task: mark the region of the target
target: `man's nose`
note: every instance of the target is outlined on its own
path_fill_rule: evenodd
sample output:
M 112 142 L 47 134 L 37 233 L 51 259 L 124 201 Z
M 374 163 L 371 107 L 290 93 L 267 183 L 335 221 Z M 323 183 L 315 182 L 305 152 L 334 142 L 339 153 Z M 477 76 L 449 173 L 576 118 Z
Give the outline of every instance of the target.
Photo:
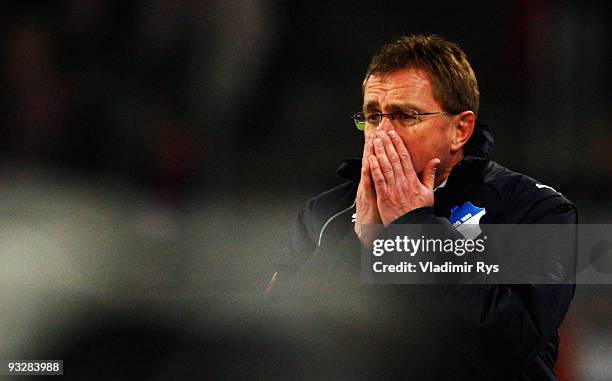
M 384 115 L 386 116 L 383 116 L 377 128 L 377 131 L 381 131 L 388 132 L 394 129 L 393 121 L 391 117 L 388 115 Z

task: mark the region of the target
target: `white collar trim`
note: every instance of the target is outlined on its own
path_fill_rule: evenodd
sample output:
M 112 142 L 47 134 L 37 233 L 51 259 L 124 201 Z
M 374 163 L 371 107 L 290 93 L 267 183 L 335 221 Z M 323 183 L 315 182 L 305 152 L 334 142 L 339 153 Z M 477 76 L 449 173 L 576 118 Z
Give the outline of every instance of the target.
M 442 188 L 446 185 L 447 181 L 448 180 L 444 180 L 443 182 L 434 189 L 434 191 L 438 189 Z

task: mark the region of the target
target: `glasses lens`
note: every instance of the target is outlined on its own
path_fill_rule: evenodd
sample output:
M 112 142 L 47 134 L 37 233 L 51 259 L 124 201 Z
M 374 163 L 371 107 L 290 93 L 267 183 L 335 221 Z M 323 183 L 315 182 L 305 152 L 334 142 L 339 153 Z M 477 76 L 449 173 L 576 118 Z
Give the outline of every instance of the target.
M 411 127 L 415 125 L 419 121 L 419 117 L 416 111 L 411 111 L 409 112 L 404 112 L 400 113 L 399 118 L 398 118 L 401 122 L 403 126 L 407 127 Z
M 365 130 L 365 125 L 366 125 L 365 121 L 365 117 L 364 113 L 360 112 L 353 115 L 353 119 L 357 129 L 362 131 Z

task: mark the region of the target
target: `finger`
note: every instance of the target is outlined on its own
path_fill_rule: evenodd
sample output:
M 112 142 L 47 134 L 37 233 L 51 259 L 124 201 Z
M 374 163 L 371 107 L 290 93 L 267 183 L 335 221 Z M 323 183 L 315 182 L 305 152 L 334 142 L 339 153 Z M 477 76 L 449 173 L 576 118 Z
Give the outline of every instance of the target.
M 382 138 L 383 143 L 387 157 L 393 169 L 395 180 L 405 177 L 403 168 L 401 162 L 400 158 L 389 136 L 388 136 L 391 132 L 396 133 L 393 131 L 389 131 L 389 134 L 384 134 Z
M 372 136 L 371 135 L 370 137 L 366 139 L 365 138 L 363 151 L 362 156 L 363 154 L 362 158 L 365 159 L 367 158 L 368 154 L 371 150 Z M 364 161 L 363 159 L 362 164 L 365 164 L 365 160 Z
M 381 170 L 377 156 L 373 156 L 375 155 L 369 157 L 370 170 L 375 189 L 377 196 L 381 196 L 387 194 L 387 186 L 384 175 Z
M 362 155 L 362 159 L 361 176 L 363 177 L 365 174 L 365 169 L 368 164 L 367 156 L 368 158 L 368 153 L 371 148 L 370 147 L 372 143 L 372 139 L 370 135 L 370 138 L 366 139 L 364 142 L 363 152 Z
M 373 144 L 374 139 L 376 136 L 374 135 L 370 137 L 367 143 L 364 148 L 364 159 L 366 160 L 363 162 L 367 164 L 368 160 L 368 157 L 374 155 L 374 142 Z
M 366 197 L 371 199 L 375 199 L 376 197 L 375 189 L 374 184 L 372 178 L 369 161 L 366 157 L 364 164 L 362 168 L 361 180 L 361 184 L 365 192 Z M 371 156 L 373 155 L 368 155 Z
M 423 185 L 428 189 L 432 191 L 434 190 L 435 183 L 435 179 L 437 168 L 440 162 L 439 158 L 435 158 L 430 160 L 423 171 L 422 180 Z
M 369 156 L 374 154 L 374 150 L 373 141 L 376 136 L 376 135 L 373 134 L 369 139 L 369 143 L 365 148 L 365 154 Z
M 380 170 L 384 177 L 387 186 L 392 188 L 395 183 L 395 178 L 393 168 L 386 154 L 382 140 L 379 136 L 374 139 L 374 149 Z M 371 161 L 371 169 L 373 169 Z
M 368 156 L 370 156 L 374 154 L 373 143 L 373 139 L 376 135 L 372 135 L 364 142 L 364 146 L 362 160 L 362 169 L 361 178 L 365 178 L 366 174 L 365 170 L 367 166 L 369 166 L 368 160 Z
M 390 138 L 400 159 L 402 166 L 404 175 L 407 177 L 412 176 L 416 176 L 410 154 L 409 153 L 404 143 L 399 135 L 396 131 L 391 130 L 389 133 Z
M 373 141 L 374 137 L 375 136 L 370 136 L 366 142 L 364 143 L 364 147 L 362 161 L 361 175 L 362 177 L 366 177 L 366 175 L 371 176 L 369 170 L 369 164 L 368 157 L 374 155 Z

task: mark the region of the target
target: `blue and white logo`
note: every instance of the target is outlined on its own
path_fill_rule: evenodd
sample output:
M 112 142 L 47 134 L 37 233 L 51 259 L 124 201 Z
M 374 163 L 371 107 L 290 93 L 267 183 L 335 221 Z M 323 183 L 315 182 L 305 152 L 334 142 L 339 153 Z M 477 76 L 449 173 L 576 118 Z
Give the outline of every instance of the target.
M 451 209 L 451 215 L 449 220 L 452 225 L 456 227 L 459 232 L 467 239 L 474 239 L 482 232 L 479 225 L 480 219 L 487 213 L 485 208 L 478 207 L 468 201 L 460 206 L 457 206 Z

